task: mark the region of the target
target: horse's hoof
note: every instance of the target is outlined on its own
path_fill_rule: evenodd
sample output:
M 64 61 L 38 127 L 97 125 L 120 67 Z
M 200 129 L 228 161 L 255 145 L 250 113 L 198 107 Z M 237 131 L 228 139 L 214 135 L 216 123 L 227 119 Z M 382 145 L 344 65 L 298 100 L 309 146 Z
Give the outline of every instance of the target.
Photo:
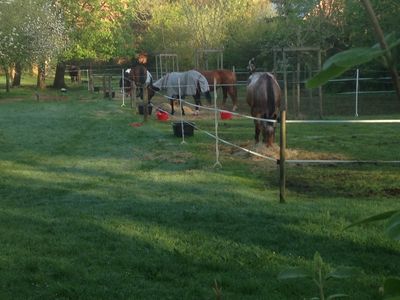
M 193 114 L 193 115 L 198 116 L 199 115 L 199 111 L 195 111 Z
M 232 109 L 232 111 L 236 112 L 235 111 L 237 110 L 237 106 L 235 104 Z

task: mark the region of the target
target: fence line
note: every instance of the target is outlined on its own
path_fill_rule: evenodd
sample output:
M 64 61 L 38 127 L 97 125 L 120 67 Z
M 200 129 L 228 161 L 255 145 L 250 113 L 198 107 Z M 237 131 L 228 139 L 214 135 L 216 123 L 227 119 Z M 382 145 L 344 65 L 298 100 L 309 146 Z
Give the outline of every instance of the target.
M 381 119 L 379 120 L 286 120 L 286 123 L 299 124 L 303 123 L 304 124 L 400 124 L 400 120 L 392 119 Z M 387 161 L 377 160 L 373 161 L 359 160 L 286 160 L 286 162 L 296 164 L 309 163 L 332 164 L 336 163 L 345 164 L 353 164 L 358 163 L 363 164 L 370 163 L 374 164 L 383 163 L 391 163 L 395 164 L 400 163 L 400 161 L 395 160 Z M 231 112 L 227 110 L 218 109 L 210 107 L 204 107 L 199 105 L 193 104 L 182 99 L 178 100 L 185 104 L 196 108 L 200 108 L 211 111 L 224 112 L 228 112 L 239 117 L 242 117 L 250 119 L 276 123 L 280 124 L 276 120 L 257 118 L 251 116 L 240 114 L 235 112 Z M 279 160 L 269 157 L 263 155 L 234 144 L 227 141 L 218 137 L 219 141 L 223 143 L 236 148 L 257 156 L 273 161 L 279 162 Z M 217 138 L 216 136 L 208 132 L 197 127 L 194 127 L 197 129 L 210 136 L 210 137 Z M 164 97 L 169 99 L 171 98 L 160 93 Z M 169 113 L 159 108 L 158 109 L 163 111 L 169 114 Z
M 265 159 L 270 161 L 277 162 L 277 159 L 267 156 L 245 148 L 220 138 L 213 134 L 203 129 L 202 129 L 195 125 L 191 124 L 194 128 L 215 139 L 225 144 L 236 148 L 245 152 Z M 236 113 L 235 113 L 225 110 L 204 107 L 190 103 L 182 99 L 176 99 L 179 101 L 185 103 L 190 106 L 195 107 L 201 107 L 212 111 L 221 112 L 229 112 L 233 114 L 240 115 Z M 158 110 L 168 114 L 169 116 L 174 118 L 176 119 L 178 118 L 173 115 L 172 115 L 168 112 L 160 108 L 155 108 Z M 254 117 L 247 116 L 247 117 L 255 119 L 259 119 L 260 118 L 252 118 Z M 166 98 L 170 99 L 170 97 L 163 95 Z M 184 122 L 189 123 L 189 122 L 182 120 L 180 121 Z M 154 107 L 153 103 L 151 105 Z M 260 119 L 262 120 L 267 120 L 265 119 Z M 276 120 L 271 120 L 274 121 Z
M 285 164 L 368 164 L 400 164 L 400 161 L 396 160 L 385 161 L 381 160 L 376 160 L 372 161 L 368 160 L 296 160 L 294 159 L 290 160 L 286 159 L 286 123 L 320 124 L 396 124 L 400 123 L 400 120 L 392 119 L 382 120 L 286 120 L 286 112 L 284 108 L 281 112 L 281 119 L 283 122 L 280 126 L 281 130 L 280 139 L 280 146 L 281 144 L 279 160 L 245 148 L 220 138 L 217 131 L 217 121 L 216 112 L 230 112 L 216 108 L 216 85 L 214 82 L 214 92 L 215 97 L 214 108 L 202 107 L 203 109 L 215 111 L 215 135 L 209 132 L 200 128 L 194 124 L 183 120 L 183 116 L 181 112 L 181 123 L 182 127 L 184 122 L 188 123 L 196 129 L 216 140 L 216 153 L 217 161 L 215 165 L 220 164 L 218 159 L 219 155 L 218 142 L 220 142 L 250 154 L 279 164 L 280 176 L 280 202 L 285 202 L 286 178 Z M 255 118 L 247 115 L 243 115 L 235 112 L 231 112 L 233 115 L 269 122 L 277 122 L 273 120 L 259 118 Z M 182 99 L 179 94 L 180 107 L 184 103 L 193 107 L 199 108 L 200 106 L 188 102 Z M 160 93 L 164 97 L 170 100 L 171 98 Z M 159 110 L 171 114 L 160 108 L 156 108 Z M 184 140 L 184 129 L 182 129 L 182 136 Z

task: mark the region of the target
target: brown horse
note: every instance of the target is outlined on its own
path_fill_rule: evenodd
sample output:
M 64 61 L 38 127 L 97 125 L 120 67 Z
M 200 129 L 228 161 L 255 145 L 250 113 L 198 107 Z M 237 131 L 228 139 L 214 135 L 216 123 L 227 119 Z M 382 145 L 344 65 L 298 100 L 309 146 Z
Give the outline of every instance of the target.
M 257 72 L 250 75 L 248 81 L 246 98 L 247 102 L 251 108 L 251 114 L 253 117 L 271 120 L 277 120 L 279 112 L 279 108 L 281 99 L 281 90 L 276 78 L 270 73 L 262 72 Z M 260 132 L 262 132 L 263 142 L 268 147 L 272 145 L 275 139 L 275 123 L 270 121 L 258 120 L 254 120 L 255 128 L 255 142 L 258 143 Z
M 221 69 L 217 69 L 219 70 L 200 71 L 201 74 L 206 77 L 210 87 L 210 91 L 213 91 L 214 85 L 214 78 L 216 79 L 216 83 L 217 87 L 221 87 L 223 92 L 223 107 L 225 107 L 226 101 L 228 93 L 232 101 L 233 105 L 232 109 L 234 112 L 237 108 L 237 90 L 236 85 L 237 81 L 235 73 L 229 70 Z
M 152 88 L 152 77 L 150 73 L 147 69 L 145 65 L 141 64 L 138 64 L 133 67 L 132 68 L 130 72 L 130 82 L 134 82 L 137 89 L 137 96 L 143 100 L 143 88 L 147 86 L 148 97 L 147 101 L 150 102 L 151 98 L 155 95 L 155 91 Z

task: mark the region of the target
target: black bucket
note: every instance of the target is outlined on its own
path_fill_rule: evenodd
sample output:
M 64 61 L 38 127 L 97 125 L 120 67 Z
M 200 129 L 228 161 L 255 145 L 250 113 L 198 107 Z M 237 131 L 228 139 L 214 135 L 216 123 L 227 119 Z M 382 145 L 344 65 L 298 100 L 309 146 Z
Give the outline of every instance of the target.
M 144 114 L 144 106 L 143 104 L 139 104 L 138 106 L 139 114 L 142 115 Z M 152 111 L 152 106 L 153 105 L 149 104 L 148 103 L 147 110 L 148 115 L 151 115 Z
M 193 136 L 194 132 L 194 128 L 195 124 L 191 122 L 183 122 L 183 130 L 184 136 Z M 176 122 L 173 122 L 173 125 L 172 123 L 174 135 L 178 137 L 182 137 L 182 122 L 180 121 Z

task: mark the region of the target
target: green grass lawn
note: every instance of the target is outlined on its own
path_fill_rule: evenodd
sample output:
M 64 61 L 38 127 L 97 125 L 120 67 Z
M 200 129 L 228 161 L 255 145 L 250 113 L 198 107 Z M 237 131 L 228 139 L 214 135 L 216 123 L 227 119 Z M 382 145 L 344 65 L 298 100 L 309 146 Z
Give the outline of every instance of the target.
M 314 253 L 318 251 L 329 267 L 350 266 L 357 267 L 361 274 L 356 278 L 330 281 L 326 288 L 327 294 L 346 293 L 353 299 L 381 299 L 378 290 L 386 276 L 400 275 L 400 244 L 384 237 L 382 222 L 343 231 L 344 227 L 361 218 L 391 209 L 399 208 L 400 188 L 400 165 L 289 165 L 287 179 L 287 204 L 278 204 L 278 170 L 275 164 L 238 153 L 222 145 L 221 158 L 222 168 L 215 168 L 215 145 L 213 139 L 198 131 L 183 144 L 172 134 L 171 122 L 159 122 L 152 116 L 143 126 L 133 127 L 128 124 L 142 122 L 142 118 L 127 107 L 121 108 L 120 101 L 109 101 L 81 90 L 70 90 L 62 100 L 35 101 L 30 89 L 13 90 L 11 96 L 0 91 L 0 299 L 216 299 L 213 288 L 215 281 L 222 290 L 222 299 L 303 299 L 319 295 L 317 289 L 308 280 L 277 281 L 279 271 L 289 266 L 311 267 Z M 350 159 L 377 160 L 400 160 L 399 125 L 302 125 L 288 124 L 288 147 L 307 153 L 334 153 Z M 242 144 L 251 144 L 253 137 L 252 121 L 240 118 L 220 123 L 220 137 Z M 202 118 L 195 120 L 197 126 L 209 130 L 213 128 L 212 121 Z

